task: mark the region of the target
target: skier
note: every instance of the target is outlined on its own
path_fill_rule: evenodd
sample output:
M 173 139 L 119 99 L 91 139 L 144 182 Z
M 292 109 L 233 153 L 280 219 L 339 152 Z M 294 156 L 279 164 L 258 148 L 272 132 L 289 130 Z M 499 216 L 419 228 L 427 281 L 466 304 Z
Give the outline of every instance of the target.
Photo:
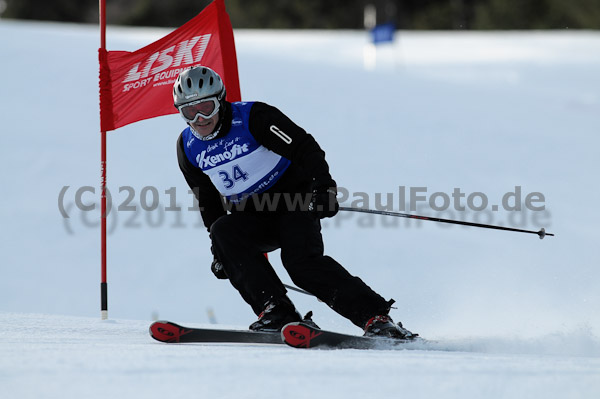
M 320 219 L 334 216 L 338 211 L 336 183 L 330 175 L 324 152 L 313 138 L 275 107 L 259 102 L 227 102 L 225 86 L 219 75 L 208 67 L 198 66 L 183 70 L 175 81 L 173 91 L 174 105 L 188 125 L 178 138 L 177 152 L 180 169 L 198 201 L 203 221 L 210 234 L 213 256 L 211 269 L 218 279 L 228 279 L 259 318 L 248 328 L 258 331 L 279 331 L 288 323 L 302 320 L 286 290 L 264 254 L 280 248 L 282 263 L 296 285 L 312 294 L 363 330 L 366 336 L 381 336 L 413 340 L 417 335 L 393 322 L 388 314 L 395 300 L 387 301 L 329 256 L 324 256 Z

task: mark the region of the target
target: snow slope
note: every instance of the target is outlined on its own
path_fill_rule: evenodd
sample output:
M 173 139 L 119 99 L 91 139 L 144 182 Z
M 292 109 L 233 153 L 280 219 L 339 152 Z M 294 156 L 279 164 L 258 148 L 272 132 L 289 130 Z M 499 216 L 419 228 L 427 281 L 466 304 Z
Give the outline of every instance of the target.
M 543 353 L 544 343 L 525 345 L 536 354 L 525 354 L 521 351 L 487 351 L 484 344 L 469 348 L 472 344 L 466 340 L 438 346 L 439 351 L 363 351 L 355 350 L 333 351 L 304 351 L 282 346 L 242 345 L 169 345 L 150 342 L 147 333 L 148 322 L 113 320 L 106 322 L 91 318 L 12 313 L 0 313 L 0 319 L 5 327 L 1 333 L 0 381 L 8 397 L 28 398 L 120 398 L 129 397 L 152 398 L 188 396 L 206 398 L 349 398 L 368 398 L 381 396 L 423 398 L 592 398 L 600 391 L 600 353 L 596 347 L 595 357 L 579 357 Z
M 502 196 L 520 186 L 523 193 L 542 192 L 546 207 L 543 212 L 443 211 L 439 216 L 534 229 L 544 227 L 557 235 L 540 241 L 536 236 L 343 213 L 324 223 L 325 251 L 399 306 L 391 315 L 422 336 L 439 341 L 443 351 L 300 352 L 280 347 L 168 346 L 155 343 L 146 335 L 150 319 L 156 316 L 191 325 L 207 325 L 211 311 L 218 323 L 245 328 L 255 317 L 226 282 L 211 276 L 209 244 L 196 212 L 186 210 L 192 199 L 177 167 L 174 145 L 183 124 L 177 115 L 136 123 L 109 134 L 108 182 L 116 205 L 122 204 L 132 188 L 136 212 L 113 212 L 109 220 L 109 322 L 99 321 L 99 241 L 98 212 L 82 212 L 74 203 L 78 187 L 95 186 L 97 194 L 83 193 L 83 203 L 98 202 L 99 164 L 96 27 L 65 24 L 26 23 L 0 20 L 0 102 L 1 108 L 0 185 L 2 192 L 0 243 L 0 316 L 5 326 L 1 333 L 0 382 L 11 397 L 86 397 L 178 394 L 226 397 L 336 397 L 407 394 L 413 397 L 591 397 L 600 394 L 600 316 L 597 184 L 600 113 L 600 35 L 596 32 L 401 32 L 396 44 L 378 49 L 375 69 L 364 69 L 365 37 L 362 32 L 288 32 L 236 31 L 236 38 L 243 98 L 273 103 L 316 137 L 326 151 L 335 180 L 349 193 L 348 206 L 365 194 L 374 208 L 376 193 L 390 193 L 399 204 L 398 187 L 427 187 L 428 196 L 436 192 L 486 193 L 491 204 L 500 204 Z M 168 30 L 108 28 L 108 49 L 134 50 L 164 35 Z M 317 324 L 357 334 L 359 330 L 312 298 L 291 293 L 300 311 L 314 310 Z M 151 213 L 140 208 L 141 194 L 145 187 L 156 187 L 161 206 Z M 182 212 L 167 212 L 173 187 Z M 289 282 L 275 253 L 270 257 L 285 282 Z M 61 217 L 60 204 L 71 218 Z M 418 212 L 433 214 L 425 205 Z

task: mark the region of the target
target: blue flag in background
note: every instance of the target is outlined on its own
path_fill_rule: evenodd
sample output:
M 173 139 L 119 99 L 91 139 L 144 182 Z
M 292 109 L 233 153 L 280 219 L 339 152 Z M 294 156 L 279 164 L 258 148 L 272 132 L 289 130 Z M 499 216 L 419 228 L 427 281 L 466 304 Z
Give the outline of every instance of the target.
M 376 25 L 371 31 L 372 40 L 373 44 L 376 44 L 388 42 L 392 42 L 393 40 L 395 28 L 395 24 L 390 22 L 384 24 Z

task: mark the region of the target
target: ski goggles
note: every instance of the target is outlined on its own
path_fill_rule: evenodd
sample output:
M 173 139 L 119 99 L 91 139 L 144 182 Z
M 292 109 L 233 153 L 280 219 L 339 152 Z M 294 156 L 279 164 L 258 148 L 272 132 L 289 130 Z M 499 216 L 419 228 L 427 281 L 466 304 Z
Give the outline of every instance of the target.
M 199 100 L 184 104 L 178 107 L 179 112 L 185 121 L 189 123 L 195 123 L 199 118 L 208 119 L 212 118 L 219 111 L 220 105 L 219 101 L 216 97 L 212 97 Z

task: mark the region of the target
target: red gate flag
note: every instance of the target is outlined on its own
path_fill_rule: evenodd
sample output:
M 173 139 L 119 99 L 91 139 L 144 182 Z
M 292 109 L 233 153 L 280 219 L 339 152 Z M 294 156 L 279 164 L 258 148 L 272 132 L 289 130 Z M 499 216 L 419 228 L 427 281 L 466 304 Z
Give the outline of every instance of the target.
M 227 101 L 237 101 L 241 99 L 234 39 L 232 27 L 223 0 L 215 0 L 204 9 L 201 13 L 173 32 L 157 41 L 134 52 L 99 50 L 100 70 L 100 115 L 102 131 L 110 131 L 134 122 L 177 112 L 173 105 L 172 87 L 179 73 L 190 66 L 203 65 L 212 68 L 223 78 L 227 91 Z

